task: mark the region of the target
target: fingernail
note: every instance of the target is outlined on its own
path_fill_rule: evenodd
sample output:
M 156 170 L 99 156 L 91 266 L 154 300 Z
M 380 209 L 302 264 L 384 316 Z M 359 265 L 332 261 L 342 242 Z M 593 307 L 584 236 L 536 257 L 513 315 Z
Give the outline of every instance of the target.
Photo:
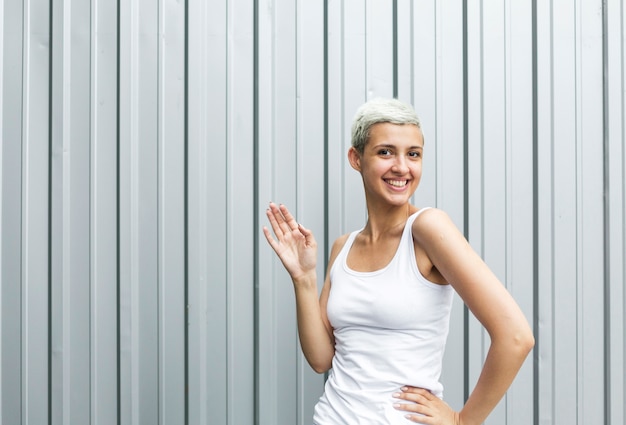
M 409 388 L 405 386 L 400 389 L 403 391 L 407 391 L 408 389 Z
M 400 408 L 400 404 L 398 403 L 394 403 L 393 406 L 394 408 L 398 409 Z
M 401 393 L 397 392 L 395 393 L 393 393 L 392 396 L 397 398 L 398 397 L 402 396 L 401 395 Z

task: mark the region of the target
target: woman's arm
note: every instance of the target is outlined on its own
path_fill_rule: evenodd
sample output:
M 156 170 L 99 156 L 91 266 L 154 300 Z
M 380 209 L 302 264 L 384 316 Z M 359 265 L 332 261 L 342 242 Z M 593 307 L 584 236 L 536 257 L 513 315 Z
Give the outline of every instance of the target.
M 330 278 L 327 274 L 321 294 L 318 299 L 316 267 L 317 257 L 317 244 L 311 231 L 298 224 L 295 219 L 284 205 L 278 206 L 272 203 L 266 212 L 276 239 L 272 237 L 270 232 L 265 226 L 263 229 L 266 239 L 278 256 L 292 279 L 295 294 L 298 329 L 301 347 L 307 361 L 316 372 L 322 373 L 330 369 L 334 352 L 334 341 L 331 327 L 326 314 L 326 306 L 330 289 Z M 328 267 L 328 271 L 337 254 L 336 242 L 331 253 L 331 261 Z
M 492 411 L 508 389 L 534 344 L 534 337 L 526 319 L 519 307 L 506 289 L 469 244 L 450 219 L 442 210 L 432 209 L 424 212 L 413 224 L 413 236 L 425 251 L 438 271 L 454 288 L 468 307 L 489 333 L 491 340 L 491 345 L 480 376 L 476 385 L 462 410 L 456 415 L 449 416 L 451 422 L 440 422 L 468 425 L 481 424 Z M 415 394 L 422 402 L 438 404 L 445 411 L 440 400 L 426 400 L 425 394 L 409 389 L 405 394 Z M 419 423 L 417 415 L 413 420 Z

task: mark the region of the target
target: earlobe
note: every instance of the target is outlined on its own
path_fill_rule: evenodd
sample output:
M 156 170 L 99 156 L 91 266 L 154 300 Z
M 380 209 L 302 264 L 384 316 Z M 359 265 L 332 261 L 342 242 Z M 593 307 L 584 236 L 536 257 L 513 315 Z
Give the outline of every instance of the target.
M 348 152 L 348 159 L 353 169 L 360 172 L 361 170 L 360 159 L 361 161 L 361 156 L 358 152 L 354 147 L 350 147 L 349 151 Z

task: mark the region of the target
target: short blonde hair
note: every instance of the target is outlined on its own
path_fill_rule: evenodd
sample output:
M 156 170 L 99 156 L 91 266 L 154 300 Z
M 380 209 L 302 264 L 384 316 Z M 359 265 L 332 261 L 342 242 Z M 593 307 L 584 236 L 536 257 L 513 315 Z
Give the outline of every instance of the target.
M 370 129 L 374 124 L 381 123 L 389 123 L 401 125 L 408 124 L 415 125 L 421 129 L 420 121 L 415 111 L 412 106 L 397 99 L 375 98 L 363 104 L 357 111 L 353 121 L 351 135 L 351 144 L 359 153 L 363 153 L 365 147 L 368 141 L 370 134 Z

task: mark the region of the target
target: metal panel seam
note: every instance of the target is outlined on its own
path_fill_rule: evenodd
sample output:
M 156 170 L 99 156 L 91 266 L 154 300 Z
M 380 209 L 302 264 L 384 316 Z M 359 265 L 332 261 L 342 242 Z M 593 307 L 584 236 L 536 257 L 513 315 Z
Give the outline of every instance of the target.
M 323 9 L 323 88 L 324 92 L 323 97 L 323 144 L 324 142 L 323 153 L 324 157 L 323 162 L 324 171 L 323 180 L 324 178 L 323 186 L 324 194 L 323 198 L 324 202 L 323 208 L 324 236 L 324 270 L 327 269 L 330 252 L 330 243 L 329 245 L 330 229 L 329 222 L 330 214 L 328 206 L 329 202 L 329 164 L 328 160 L 329 152 L 329 56 L 328 52 L 329 42 L 328 32 L 329 28 L 328 15 L 329 11 L 328 4 L 328 0 L 324 0 Z M 324 382 L 328 377 L 328 371 L 324 373 Z
M 48 70 L 49 74 L 48 79 L 48 114 L 49 118 L 48 127 L 49 150 L 48 161 L 48 309 L 47 316 L 48 322 L 47 326 L 48 340 L 48 372 L 47 376 L 48 404 L 48 424 L 52 425 L 52 346 L 52 242 L 52 149 L 53 145 L 52 130 L 52 115 L 53 65 L 53 51 L 54 47 L 53 36 L 53 17 L 54 13 L 53 4 L 53 0 L 50 0 L 49 5 L 50 10 L 49 23 L 49 55 Z
M 98 357 L 97 342 L 97 331 L 96 331 L 98 307 L 96 300 L 97 293 L 96 286 L 98 282 L 96 275 L 98 268 L 97 242 L 98 236 L 96 223 L 98 211 L 95 207 L 97 192 L 97 162 L 96 158 L 97 150 L 96 146 L 98 141 L 97 132 L 97 115 L 94 103 L 97 99 L 97 61 L 98 37 L 93 35 L 98 33 L 96 12 L 98 0 L 89 1 L 90 9 L 90 27 L 89 36 L 90 56 L 89 60 L 90 68 L 89 83 L 90 87 L 89 116 L 89 128 L 90 142 L 88 147 L 90 160 L 89 173 L 89 214 L 88 218 L 89 238 L 89 250 L 88 254 L 89 262 L 89 292 L 88 297 L 90 305 L 89 312 L 89 392 L 90 405 L 88 409 L 90 421 L 94 425 L 98 425 L 98 418 L 96 413 L 98 408 L 97 395 L 98 370 L 96 366 Z
M 469 189 L 469 125 L 468 121 L 469 107 L 469 92 L 468 85 L 469 81 L 468 70 L 468 47 L 468 0 L 463 0 L 462 11 L 462 18 L 463 26 L 462 30 L 463 38 L 462 46 L 463 52 L 463 118 L 463 191 L 464 195 L 463 204 L 463 231 L 465 238 L 469 240 L 469 201 L 468 197 Z M 469 357 L 470 347 L 468 335 L 469 335 L 469 322 L 470 320 L 468 307 L 463 305 L 463 372 L 464 370 L 463 385 L 464 399 L 466 402 L 470 394 Z
M 302 215 L 301 208 L 301 203 L 298 194 L 300 186 L 300 174 L 296 170 L 301 167 L 301 147 L 300 145 L 302 141 L 300 132 L 302 127 L 301 122 L 301 116 L 302 110 L 301 106 L 302 98 L 301 100 L 302 91 L 300 85 L 301 80 L 300 73 L 302 69 L 301 64 L 301 56 L 302 52 L 301 45 L 302 41 L 301 32 L 301 23 L 299 17 L 299 9 L 300 1 L 294 1 L 295 38 L 294 47 L 295 51 L 294 76 L 294 86 L 296 94 L 294 117 L 295 161 L 297 165 L 294 176 L 295 198 L 295 206 L 296 220 L 301 220 Z M 297 343 L 293 354 L 296 356 L 295 367 L 295 387 L 297 392 L 296 397 L 295 416 L 296 423 L 302 412 L 302 405 L 303 401 L 301 388 L 302 382 L 302 359 L 298 351 L 299 347 Z
M 398 66 L 398 0 L 393 0 L 392 5 L 392 39 L 393 63 L 392 67 L 393 71 L 393 98 L 398 98 L 398 75 L 399 71 Z
M 532 38 L 531 42 L 532 46 L 532 151 L 533 162 L 532 179 L 533 204 L 532 208 L 533 222 L 532 226 L 533 240 L 532 254 L 533 268 L 533 333 L 535 336 L 535 345 L 533 355 L 533 423 L 539 425 L 539 409 L 540 405 L 539 390 L 539 362 L 540 358 L 539 317 L 539 241 L 539 178 L 538 155 L 538 62 L 537 44 L 538 42 L 537 27 L 537 0 L 532 0 Z
M 4 132 L 3 119 L 3 106 L 4 92 L 3 88 L 4 76 L 4 54 L 0 52 L 0 138 Z M 0 271 L 2 271 L 3 258 L 2 249 L 3 233 L 2 229 L 3 215 L 3 200 L 4 196 L 3 189 L 3 174 L 0 170 Z M 3 388 L 3 374 L 2 365 L 0 362 L 0 420 L 3 418 L 3 404 L 1 400 L 3 400 L 3 396 L 2 392 Z M 2 292 L 3 282 L 2 273 L 0 272 L 0 319 L 2 316 Z M 0 22 L 4 23 L 4 1 L 0 0 Z M 4 30 L 0 30 L 0 48 L 4 53 Z M 0 165 L 3 164 L 3 148 L 4 144 L 0 142 Z M 2 328 L 0 325 L 0 353 L 2 353 Z
M 610 281 L 610 273 L 611 267 L 610 255 L 611 251 L 610 244 L 610 192 L 609 188 L 610 174 L 608 155 L 609 155 L 609 140 L 608 69 L 608 11 L 606 0 L 602 0 L 602 64 L 603 72 L 602 76 L 603 118 L 603 188 L 604 192 L 603 215 L 603 235 L 604 253 L 603 257 L 604 314 L 603 322 L 604 326 L 604 407 L 604 425 L 609 425 L 611 414 L 611 325 L 610 319 L 611 307 L 610 298 L 611 294 Z
M 231 411 L 230 406 L 234 406 L 233 400 L 229 399 L 231 388 L 231 353 L 233 349 L 231 345 L 233 339 L 230 331 L 233 321 L 231 317 L 233 313 L 233 286 L 229 284 L 231 276 L 229 264 L 230 264 L 230 247 L 231 243 L 229 231 L 231 223 L 230 216 L 228 212 L 232 195 L 230 190 L 225 190 L 225 202 L 223 206 L 225 213 L 225 246 L 224 254 L 225 266 L 224 270 L 225 302 L 225 341 L 226 345 L 225 364 L 227 369 L 225 383 L 226 402 L 225 411 L 225 416 L 226 424 L 230 424 L 231 418 Z M 225 8 L 226 21 L 225 26 L 224 54 L 225 60 L 225 71 L 224 75 L 226 99 L 225 98 L 224 117 L 225 153 L 224 180 L 229 184 L 228 176 L 230 172 L 229 165 L 231 165 L 232 151 L 229 140 L 232 135 L 230 123 L 231 116 L 229 106 L 230 94 L 229 89 L 230 85 L 231 51 L 229 44 L 230 39 L 231 23 L 229 13 L 230 9 L 227 4 Z M 258 209 L 255 205 L 252 212 L 256 215 Z
M 189 0 L 185 0 L 184 5 L 184 72 L 183 93 L 184 97 L 183 108 L 183 134 L 184 139 L 183 144 L 184 153 L 183 163 L 183 206 L 184 210 L 183 215 L 183 239 L 183 277 L 184 319 L 183 340 L 184 344 L 183 353 L 184 357 L 183 361 L 184 379 L 184 425 L 189 425 L 189 21 Z
M 259 218 L 257 213 L 259 206 L 259 108 L 259 0 L 254 0 L 253 7 L 253 175 L 254 179 L 253 198 L 253 245 L 254 249 L 253 260 L 253 277 L 254 291 L 253 298 L 254 336 L 253 340 L 254 360 L 254 375 L 253 379 L 254 397 L 254 425 L 260 425 L 260 361 L 259 350 L 260 346 L 259 333 L 260 328 L 259 293 L 260 263 L 259 252 L 259 237 L 257 234 L 259 230 Z
M 121 314 L 120 298 L 121 290 L 121 268 L 120 264 L 121 256 L 121 228 L 120 224 L 121 212 L 121 196 L 120 192 L 121 186 L 121 168 L 120 164 L 121 156 L 120 152 L 121 128 L 120 122 L 121 118 L 121 52 L 121 0 L 117 0 L 116 23 L 116 61 L 116 134 L 116 169 L 115 173 L 116 179 L 115 185 L 116 209 L 116 248 L 115 257 L 116 268 L 115 272 L 116 286 L 116 318 L 116 342 L 117 346 L 116 355 L 116 399 L 117 407 L 116 416 L 117 424 L 121 425 Z

